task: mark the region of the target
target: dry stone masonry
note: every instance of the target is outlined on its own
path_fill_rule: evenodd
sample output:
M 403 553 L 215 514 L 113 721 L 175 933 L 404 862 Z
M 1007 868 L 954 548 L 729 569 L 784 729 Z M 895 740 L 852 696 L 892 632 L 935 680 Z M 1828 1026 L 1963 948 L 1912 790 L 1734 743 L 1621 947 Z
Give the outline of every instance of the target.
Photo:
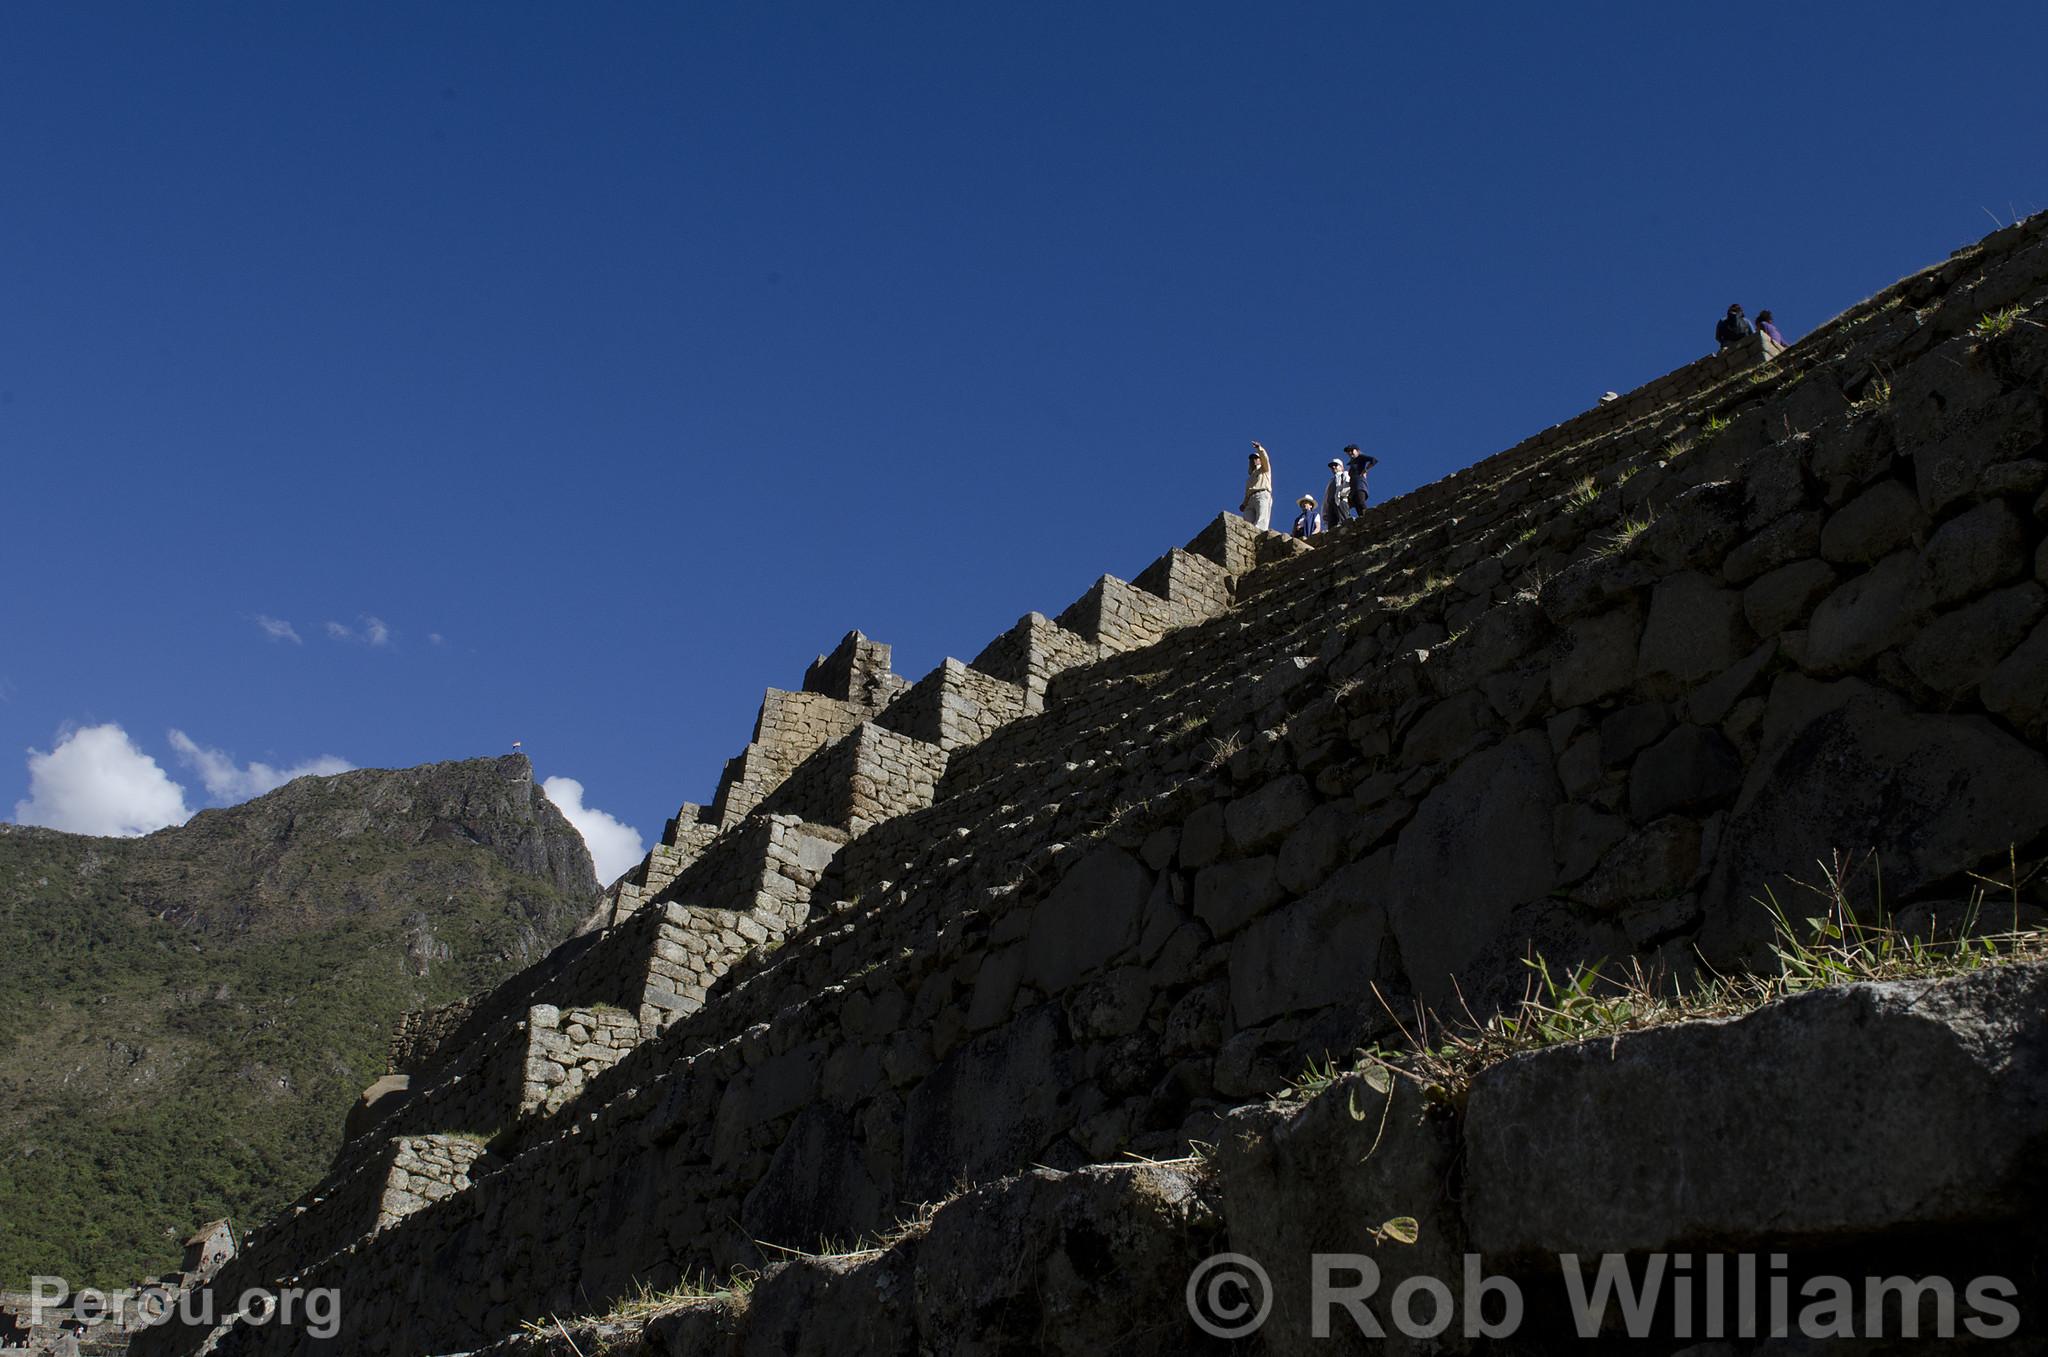
M 570 1009 L 567 1013 L 551 1005 L 536 1005 L 528 1010 L 524 1085 L 518 1111 L 521 1116 L 534 1112 L 551 1113 L 576 1096 L 589 1079 L 611 1066 L 642 1039 L 641 1018 L 610 1006 Z
M 442 1136 L 396 1137 L 390 1143 L 390 1163 L 379 1199 L 375 1230 L 384 1229 L 432 1202 L 443 1200 L 470 1186 L 470 1170 L 486 1152 L 482 1141 L 471 1138 Z
M 1221 516 L 1188 543 L 912 683 L 888 672 L 888 648 L 853 632 L 790 693 L 774 691 L 708 809 L 686 804 L 589 933 L 461 1011 L 419 1018 L 398 1043 L 410 1086 L 364 1113 L 326 1183 L 254 1237 L 213 1286 L 339 1286 L 351 1301 L 331 1342 L 247 1324 L 151 1330 L 138 1353 L 544 1351 L 515 1330 L 838 1240 L 882 1240 L 853 1259 L 810 1258 L 772 1270 L 748 1306 L 695 1305 L 612 1334 L 661 1352 L 1220 1352 L 1183 1322 L 1186 1269 L 1223 1240 L 1286 1264 L 1289 1246 L 1399 1214 L 1425 1221 L 1425 1242 L 1386 1265 L 1428 1271 L 1470 1249 L 1537 1286 L 1556 1250 L 1808 1242 L 1840 1256 L 1977 1257 L 1974 1230 L 2037 1267 L 2038 1241 L 2005 1231 L 2048 1120 L 2033 1090 L 2044 1021 L 2023 967 L 1922 1008 L 1895 989 L 1812 997 L 1743 1019 L 1509 1061 L 1455 1108 L 1343 1084 L 1305 1106 L 1268 1103 L 1313 1063 L 1397 1037 L 1394 1014 L 1487 1012 L 1522 992 L 1532 951 L 1554 966 L 1626 957 L 1671 980 L 1768 961 L 1765 895 L 1796 905 L 1822 862 L 1917 926 L 1953 929 L 1985 879 L 2010 882 L 1998 907 L 2022 925 L 2048 916 L 2048 593 L 2048 220 L 2030 219 L 1897 284 L 1783 351 L 1726 350 L 1408 495 L 1309 545 Z M 465 1135 L 490 1147 L 399 1220 L 376 1212 L 400 1142 Z M 1277 1313 L 1264 1351 L 1308 1351 L 1293 1308 Z M 1666 1191 L 1667 1145 L 1684 1143 L 1688 1173 Z

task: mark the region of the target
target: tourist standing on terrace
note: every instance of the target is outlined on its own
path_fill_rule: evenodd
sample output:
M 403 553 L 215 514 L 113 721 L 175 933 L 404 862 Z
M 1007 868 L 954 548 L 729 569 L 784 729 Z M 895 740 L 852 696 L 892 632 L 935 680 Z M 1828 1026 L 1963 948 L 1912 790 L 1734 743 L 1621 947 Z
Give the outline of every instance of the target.
M 1263 446 L 1254 439 L 1252 446 L 1254 450 L 1250 455 L 1246 486 L 1241 512 L 1248 521 L 1261 530 L 1269 530 L 1272 504 L 1272 484 L 1270 458 Z
M 1346 522 L 1346 512 L 1350 497 L 1350 482 L 1342 460 L 1334 458 L 1329 461 L 1330 477 L 1324 494 L 1322 506 L 1322 517 L 1326 529 L 1333 530 Z
M 1786 342 L 1774 323 L 1773 314 L 1768 308 L 1759 312 L 1756 322 L 1756 329 L 1781 348 L 1785 346 Z
M 1379 459 L 1363 453 L 1356 444 L 1345 446 L 1344 451 L 1347 457 L 1351 507 L 1354 517 L 1363 517 L 1369 501 L 1368 484 L 1367 478 L 1369 470 L 1377 464 Z

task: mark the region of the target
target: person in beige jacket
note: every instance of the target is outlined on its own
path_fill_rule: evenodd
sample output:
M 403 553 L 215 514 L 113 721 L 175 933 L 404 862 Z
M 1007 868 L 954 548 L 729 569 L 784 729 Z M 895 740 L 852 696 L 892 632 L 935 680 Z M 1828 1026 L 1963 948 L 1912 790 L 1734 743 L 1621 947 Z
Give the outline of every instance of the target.
M 1252 441 L 1253 451 L 1250 455 L 1245 493 L 1241 508 L 1244 517 L 1260 530 L 1269 530 L 1272 504 L 1272 482 L 1270 457 L 1260 443 Z

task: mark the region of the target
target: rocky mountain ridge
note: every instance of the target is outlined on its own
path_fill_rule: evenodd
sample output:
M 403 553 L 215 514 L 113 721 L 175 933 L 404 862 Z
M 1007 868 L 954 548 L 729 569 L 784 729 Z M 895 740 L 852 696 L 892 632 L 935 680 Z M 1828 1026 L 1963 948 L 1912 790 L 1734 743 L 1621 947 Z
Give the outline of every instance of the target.
M 247 1223 L 288 1200 L 320 1173 L 338 1140 L 340 1119 L 366 1080 L 382 1072 L 389 1032 L 401 1012 L 488 986 L 561 943 L 588 914 L 598 890 L 583 840 L 534 785 L 527 760 L 517 756 L 300 779 L 239 806 L 201 812 L 186 824 L 136 839 L 105 839 L 0 825 L 0 1198 L 9 1229 L 0 1247 L 0 1278 L 15 1286 L 37 1271 L 112 1287 L 171 1266 L 183 1235 L 201 1220 L 225 1214 Z

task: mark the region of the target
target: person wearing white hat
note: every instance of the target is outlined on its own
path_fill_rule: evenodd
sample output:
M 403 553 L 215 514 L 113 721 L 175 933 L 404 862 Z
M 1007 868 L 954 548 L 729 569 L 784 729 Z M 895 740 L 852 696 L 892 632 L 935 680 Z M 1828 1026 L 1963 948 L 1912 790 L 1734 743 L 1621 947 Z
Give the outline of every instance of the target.
M 1254 450 L 1250 455 L 1245 493 L 1241 508 L 1244 517 L 1260 530 L 1270 530 L 1272 499 L 1271 466 L 1269 456 L 1261 444 L 1254 440 L 1251 445 Z
M 1330 478 L 1324 494 L 1322 509 L 1322 516 L 1326 529 L 1333 530 L 1345 522 L 1350 496 L 1350 479 L 1343 460 L 1339 458 L 1332 458 L 1329 462 Z
M 1297 502 L 1301 509 L 1294 522 L 1292 533 L 1293 537 L 1305 539 L 1322 531 L 1323 525 L 1315 497 L 1309 494 L 1303 494 Z

